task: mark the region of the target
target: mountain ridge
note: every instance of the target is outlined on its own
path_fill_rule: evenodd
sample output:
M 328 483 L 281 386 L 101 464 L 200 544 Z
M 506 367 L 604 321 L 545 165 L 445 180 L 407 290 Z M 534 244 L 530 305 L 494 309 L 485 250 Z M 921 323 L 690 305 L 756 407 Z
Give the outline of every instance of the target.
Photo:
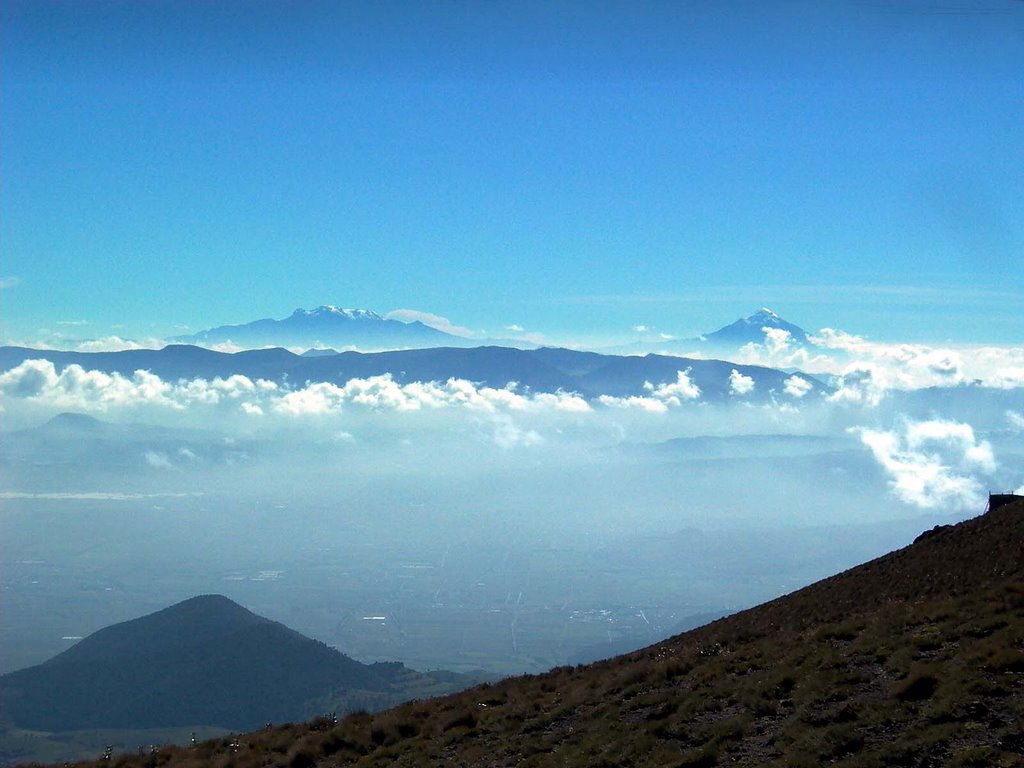
M 147 370 L 166 380 L 226 377 L 236 374 L 290 385 L 305 382 L 327 382 L 342 384 L 351 379 L 390 374 L 398 383 L 440 381 L 457 378 L 500 389 L 512 382 L 533 392 L 575 392 L 584 397 L 644 395 L 651 386 L 675 383 L 679 372 L 686 371 L 705 397 L 718 400 L 741 399 L 759 401 L 783 390 L 791 372 L 760 366 L 737 364 L 725 361 L 660 355 L 626 356 L 547 347 L 530 350 L 493 346 L 465 348 L 441 347 L 369 353 L 349 351 L 336 354 L 307 357 L 277 348 L 228 353 L 187 345 L 169 345 L 160 350 L 133 350 L 92 353 L 42 350 L 20 347 L 0 347 L 0 372 L 9 370 L 29 359 L 50 360 L 59 371 L 72 364 L 131 377 L 138 369 Z M 729 380 L 733 369 L 755 380 L 753 391 L 734 398 Z M 800 373 L 815 392 L 828 392 L 828 386 L 809 374 Z
M 341 307 L 327 303 L 312 309 L 297 308 L 288 316 L 280 319 L 264 318 L 244 323 L 218 326 L 191 334 L 174 336 L 167 340 L 173 343 L 200 344 L 234 344 L 251 348 L 262 347 L 318 347 L 357 348 L 363 351 L 379 351 L 439 347 L 470 347 L 488 344 L 534 349 L 534 343 L 513 339 L 487 339 L 450 333 L 418 320 L 404 321 L 366 309 Z
M 0 676 L 0 698 L 4 720 L 24 728 L 57 732 L 101 728 L 139 729 L 199 725 L 251 730 L 269 721 L 287 721 L 311 716 L 325 702 L 371 706 L 392 704 L 409 697 L 408 691 L 438 692 L 457 688 L 461 677 L 430 678 L 396 663 L 363 664 L 322 643 L 248 610 L 222 595 L 200 595 L 144 616 L 100 629 L 44 663 Z

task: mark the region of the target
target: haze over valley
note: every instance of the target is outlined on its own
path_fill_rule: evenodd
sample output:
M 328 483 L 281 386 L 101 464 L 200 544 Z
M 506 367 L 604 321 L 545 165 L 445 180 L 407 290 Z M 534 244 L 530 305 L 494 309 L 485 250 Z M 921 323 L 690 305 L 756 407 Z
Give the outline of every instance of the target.
M 8 480 L 3 493 L 8 622 L 1 636 L 6 671 L 44 660 L 93 630 L 195 594 L 219 592 L 365 661 L 400 660 L 415 668 L 514 674 L 611 654 L 668 636 L 694 619 L 741 609 L 907 542 L 931 521 L 946 522 L 982 509 L 988 489 L 1016 489 L 1024 476 L 1020 439 L 1024 401 L 1002 367 L 985 379 L 966 381 L 971 357 L 936 372 L 939 351 L 913 349 L 885 369 L 873 350 L 861 360 L 815 345 L 816 336 L 764 309 L 716 335 L 742 332 L 724 352 L 735 359 L 789 355 L 823 369 L 816 373 L 662 354 L 626 356 L 568 350 L 435 347 L 408 351 L 303 355 L 281 349 L 228 353 L 178 345 L 152 350 L 94 353 L 2 348 L 0 383 L 9 430 L 0 453 Z M 984 354 L 1011 359 L 1015 351 L 993 348 Z
M 776 765 L 1012 765 L 1024 747 L 1011 734 L 1021 699 L 1016 517 L 983 515 L 993 494 L 1024 495 L 1024 4 L 1010 0 L 876 2 L 347 3 L 231 0 L 4 0 L 0 23 L 0 766 L 101 757 L 116 768 L 199 768 L 326 768 L 338 764 Z M 979 542 L 989 542 L 999 573 L 987 572 Z

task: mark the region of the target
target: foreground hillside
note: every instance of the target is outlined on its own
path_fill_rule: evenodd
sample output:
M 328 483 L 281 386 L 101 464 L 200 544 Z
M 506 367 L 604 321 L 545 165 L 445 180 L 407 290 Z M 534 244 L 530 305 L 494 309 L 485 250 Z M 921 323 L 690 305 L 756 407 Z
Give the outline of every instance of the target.
M 777 600 L 689 632 L 639 652 L 589 666 L 557 669 L 545 675 L 512 679 L 436 700 L 409 703 L 379 714 L 355 714 L 338 723 L 316 722 L 265 730 L 237 739 L 208 742 L 193 749 L 169 749 L 151 757 L 114 759 L 116 764 L 251 766 L 278 764 L 301 768 L 315 764 L 372 766 L 443 764 L 475 766 L 547 765 L 800 766 L 1024 766 L 1024 503 L 1019 502 L 961 524 L 927 533 L 911 546 Z

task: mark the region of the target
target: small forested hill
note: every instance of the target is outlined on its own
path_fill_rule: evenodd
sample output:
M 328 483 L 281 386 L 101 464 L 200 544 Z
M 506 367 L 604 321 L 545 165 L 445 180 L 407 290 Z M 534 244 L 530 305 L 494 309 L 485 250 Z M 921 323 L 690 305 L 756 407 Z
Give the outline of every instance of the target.
M 352 702 L 359 706 L 385 706 L 408 697 L 401 694 L 408 688 L 430 688 L 433 681 L 396 664 L 364 665 L 329 647 L 249 611 L 221 595 L 198 596 L 155 613 L 100 630 L 45 663 L 0 677 L 0 710 L 3 720 L 23 728 L 47 731 L 68 731 L 97 728 L 136 729 L 191 725 L 205 725 L 237 729 L 254 729 L 268 722 L 306 718 L 334 702 Z
M 930 532 L 908 547 L 764 605 L 718 621 L 633 654 L 587 666 L 556 669 L 544 675 L 512 679 L 431 701 L 409 703 L 376 715 L 352 715 L 336 725 L 321 721 L 264 731 L 241 738 L 234 754 L 223 740 L 160 754 L 160 764 L 257 766 L 275 764 L 298 768 L 311 765 L 618 766 L 967 766 L 1024 766 L 1024 503 L 1018 502 L 958 525 Z M 134 758 L 124 757 L 121 768 L 136 764 Z

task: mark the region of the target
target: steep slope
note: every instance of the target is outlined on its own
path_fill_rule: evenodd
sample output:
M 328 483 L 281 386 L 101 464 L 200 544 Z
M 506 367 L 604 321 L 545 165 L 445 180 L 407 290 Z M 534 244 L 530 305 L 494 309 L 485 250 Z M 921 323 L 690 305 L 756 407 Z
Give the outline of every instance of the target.
M 1024 742 L 1020 727 L 1024 713 L 1024 502 L 1018 502 L 963 523 L 926 533 L 910 546 L 779 599 L 623 657 L 583 667 L 563 667 L 540 676 L 512 679 L 433 701 L 410 703 L 377 715 L 353 715 L 336 725 L 316 722 L 243 737 L 233 760 L 236 766 L 258 766 L 271 759 L 299 765 L 632 766 L 931 766 L 1024 766 Z M 164 755 L 168 765 L 218 763 L 226 757 L 226 741 Z
M 398 664 L 364 665 L 323 644 L 251 612 L 219 595 L 195 597 L 147 616 L 102 629 L 43 664 L 0 676 L 0 698 L 3 719 L 22 727 L 52 731 L 94 728 L 148 728 L 203 724 L 228 728 L 256 728 L 267 721 L 295 719 L 310 715 L 314 701 L 351 697 L 356 691 L 387 695 L 411 683 L 411 672 Z

